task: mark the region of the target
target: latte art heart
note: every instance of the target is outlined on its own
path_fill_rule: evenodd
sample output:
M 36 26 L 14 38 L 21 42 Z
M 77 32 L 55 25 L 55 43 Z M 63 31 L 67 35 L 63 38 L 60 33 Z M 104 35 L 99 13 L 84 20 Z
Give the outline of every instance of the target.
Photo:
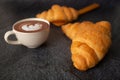
M 26 31 L 33 31 L 37 30 L 42 29 L 42 24 L 37 24 L 37 23 L 33 25 L 28 25 L 26 24 L 22 26 L 22 29 Z

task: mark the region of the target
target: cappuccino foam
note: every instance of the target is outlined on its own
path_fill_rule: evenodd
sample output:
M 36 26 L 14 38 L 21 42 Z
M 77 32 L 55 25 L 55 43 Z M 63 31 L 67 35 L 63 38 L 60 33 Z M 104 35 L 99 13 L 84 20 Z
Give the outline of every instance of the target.
M 32 31 L 42 29 L 42 24 L 39 24 L 37 23 L 33 25 L 27 25 L 27 24 L 22 26 L 22 29 L 26 31 Z
M 46 23 L 42 21 L 32 20 L 30 21 L 26 21 L 20 22 L 14 25 L 14 29 L 21 32 L 27 32 L 27 33 L 31 32 L 35 32 L 40 31 L 44 29 L 48 28 L 49 25 Z

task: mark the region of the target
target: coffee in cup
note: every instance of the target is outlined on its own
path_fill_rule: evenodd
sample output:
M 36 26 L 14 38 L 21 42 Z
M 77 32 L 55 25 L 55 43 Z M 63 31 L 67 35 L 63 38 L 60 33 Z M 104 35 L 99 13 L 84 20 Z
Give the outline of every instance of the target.
M 14 29 L 18 31 L 27 33 L 38 32 L 45 29 L 46 27 L 47 29 L 49 25 L 46 23 L 42 21 L 38 21 L 32 20 L 31 21 L 27 21 L 18 23 L 14 25 Z
M 24 19 L 17 22 L 13 25 L 13 30 L 6 32 L 4 38 L 7 43 L 17 45 L 23 45 L 29 48 L 35 48 L 39 46 L 47 40 L 49 33 L 50 28 L 50 24 L 47 20 L 36 18 L 27 18 L 29 19 Z M 17 39 L 16 41 L 10 40 L 7 38 L 11 35 L 13 34 L 15 35 Z

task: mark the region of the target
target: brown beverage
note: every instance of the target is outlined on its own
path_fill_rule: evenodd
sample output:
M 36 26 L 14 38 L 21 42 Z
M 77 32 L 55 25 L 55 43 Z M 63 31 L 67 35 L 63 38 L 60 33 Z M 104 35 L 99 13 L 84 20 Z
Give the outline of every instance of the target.
M 14 25 L 14 29 L 18 31 L 28 33 L 41 31 L 42 30 L 48 28 L 49 25 L 46 23 L 42 21 L 32 20 L 28 21 L 26 21 L 20 22 Z M 40 26 L 40 28 L 33 30 L 35 29 L 31 30 L 30 29 L 32 28 L 29 28 L 32 24 L 33 29 L 34 28 L 36 24 Z M 24 25 L 25 27 L 25 28 L 24 30 L 23 28 Z M 27 27 L 27 30 L 25 30 L 26 29 Z

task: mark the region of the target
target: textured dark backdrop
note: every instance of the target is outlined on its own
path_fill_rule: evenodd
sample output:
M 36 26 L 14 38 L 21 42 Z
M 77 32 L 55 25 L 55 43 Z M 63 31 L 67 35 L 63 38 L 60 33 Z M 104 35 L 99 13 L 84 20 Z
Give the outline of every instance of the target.
M 0 80 L 120 80 L 120 35 L 119 37 L 120 31 L 120 1 L 118 0 L 0 0 Z M 72 66 L 70 48 L 71 41 L 63 34 L 60 28 L 58 28 L 51 24 L 51 29 L 50 34 L 48 39 L 43 45 L 38 48 L 34 49 L 29 49 L 23 46 L 19 46 L 9 45 L 3 39 L 5 32 L 12 29 L 12 24 L 17 21 L 24 18 L 33 17 L 39 12 L 41 12 L 44 10 L 46 10 L 52 6 L 53 4 L 57 4 L 69 6 L 79 9 L 89 4 L 93 3 L 96 2 L 102 5 L 99 9 L 98 9 L 83 15 L 79 17 L 76 21 L 80 21 L 89 20 L 95 22 L 102 20 L 107 20 L 111 22 L 112 26 L 112 45 L 104 59 L 95 67 L 85 72 L 82 72 L 77 70 Z

